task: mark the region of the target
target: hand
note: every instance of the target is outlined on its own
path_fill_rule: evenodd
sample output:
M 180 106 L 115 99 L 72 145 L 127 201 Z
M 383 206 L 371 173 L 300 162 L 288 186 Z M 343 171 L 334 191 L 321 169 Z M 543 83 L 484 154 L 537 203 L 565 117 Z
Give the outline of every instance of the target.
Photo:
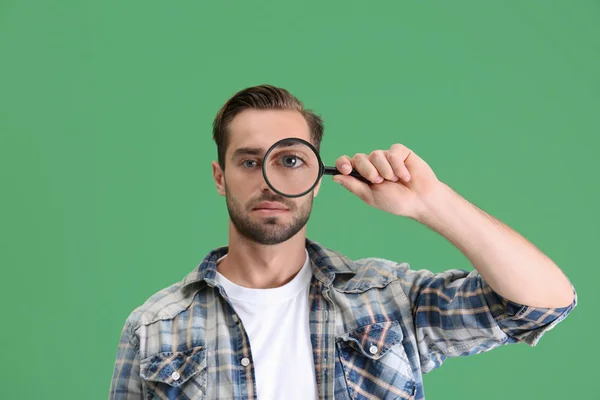
M 359 152 L 352 158 L 345 155 L 337 158 L 335 166 L 343 175 L 335 175 L 333 179 L 368 204 L 376 208 L 397 215 L 417 219 L 424 210 L 426 198 L 434 194 L 442 185 L 429 165 L 413 152 L 402 144 L 393 144 L 389 150 L 376 150 L 367 155 Z M 368 184 L 348 175 L 353 168 L 372 183 Z

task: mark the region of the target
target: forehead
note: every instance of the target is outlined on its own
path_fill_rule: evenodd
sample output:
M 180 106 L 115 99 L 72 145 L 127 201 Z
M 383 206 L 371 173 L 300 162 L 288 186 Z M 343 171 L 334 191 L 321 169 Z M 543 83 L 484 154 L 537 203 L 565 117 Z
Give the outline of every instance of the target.
M 310 129 L 304 117 L 300 112 L 292 110 L 260 110 L 250 109 L 242 112 L 235 117 L 230 124 L 229 129 L 228 148 L 227 153 L 232 154 L 236 149 L 244 147 L 260 148 L 265 152 L 273 144 L 279 140 L 289 137 L 298 137 L 310 141 Z

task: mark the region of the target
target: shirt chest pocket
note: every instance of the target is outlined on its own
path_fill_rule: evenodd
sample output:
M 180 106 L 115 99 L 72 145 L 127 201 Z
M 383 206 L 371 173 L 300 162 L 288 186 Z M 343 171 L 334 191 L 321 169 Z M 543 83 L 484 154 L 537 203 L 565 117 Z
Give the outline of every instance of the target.
M 416 385 L 410 362 L 402 344 L 403 333 L 398 321 L 387 321 L 362 326 L 335 338 L 340 361 L 351 399 L 360 399 L 373 397 L 383 399 L 413 399 L 416 392 Z
M 196 399 L 201 400 L 206 398 L 207 363 L 205 347 L 196 347 L 185 351 L 177 352 L 162 352 L 141 360 L 140 365 L 140 375 L 142 379 L 144 388 L 144 399 Z

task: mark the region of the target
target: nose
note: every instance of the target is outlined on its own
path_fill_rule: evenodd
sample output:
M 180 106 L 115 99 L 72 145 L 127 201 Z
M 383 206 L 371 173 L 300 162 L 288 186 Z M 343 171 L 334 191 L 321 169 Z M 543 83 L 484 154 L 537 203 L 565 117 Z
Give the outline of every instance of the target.
M 286 205 L 291 208 L 294 206 L 290 203 L 289 199 L 276 192 L 268 185 L 262 176 L 260 185 L 261 193 L 261 199 L 269 201 L 276 201 Z
M 261 192 L 263 193 L 267 193 L 267 192 L 272 195 L 277 195 L 268 185 L 263 179 L 261 183 Z
M 261 192 L 265 193 L 266 192 L 270 192 L 271 194 L 275 194 L 275 193 L 268 184 L 263 175 L 261 174 L 260 180 L 260 184 Z

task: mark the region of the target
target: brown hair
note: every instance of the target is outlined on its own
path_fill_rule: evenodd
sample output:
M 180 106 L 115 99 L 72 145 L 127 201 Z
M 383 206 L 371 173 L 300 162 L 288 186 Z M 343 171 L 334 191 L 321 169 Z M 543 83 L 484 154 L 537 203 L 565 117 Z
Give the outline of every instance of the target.
M 317 150 L 319 150 L 324 130 L 324 125 L 322 119 L 311 111 L 304 108 L 303 103 L 285 89 L 266 84 L 247 88 L 241 90 L 232 96 L 222 107 L 218 112 L 213 123 L 213 138 L 217 146 L 219 166 L 224 170 L 225 166 L 225 155 L 228 143 L 228 127 L 230 123 L 236 115 L 247 109 L 268 109 L 295 110 L 301 113 L 308 123 L 311 134 L 311 141 Z

